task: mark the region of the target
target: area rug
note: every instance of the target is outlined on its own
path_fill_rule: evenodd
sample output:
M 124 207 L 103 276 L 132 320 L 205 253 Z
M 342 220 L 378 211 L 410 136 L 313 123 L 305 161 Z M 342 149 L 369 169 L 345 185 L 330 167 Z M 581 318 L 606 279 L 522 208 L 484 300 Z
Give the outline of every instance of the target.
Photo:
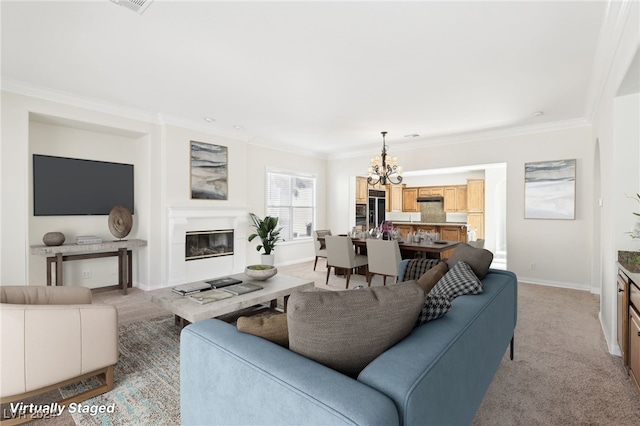
M 82 404 L 88 407 L 95 406 L 113 407 L 107 413 L 72 413 L 76 425 L 139 425 L 143 424 L 164 425 L 173 425 L 180 424 L 179 371 L 179 329 L 174 324 L 173 316 L 163 316 L 157 318 L 124 325 L 119 328 L 120 357 L 115 369 L 115 388 L 110 392 L 88 400 Z M 65 398 L 98 384 L 96 379 L 69 386 L 59 389 Z

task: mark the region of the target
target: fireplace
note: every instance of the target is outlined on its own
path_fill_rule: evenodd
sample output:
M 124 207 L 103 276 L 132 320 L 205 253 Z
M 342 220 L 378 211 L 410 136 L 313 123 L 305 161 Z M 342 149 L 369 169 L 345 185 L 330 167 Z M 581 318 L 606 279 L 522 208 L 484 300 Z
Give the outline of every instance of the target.
M 185 243 L 185 260 L 189 261 L 214 257 L 225 256 L 230 256 L 234 254 L 234 233 L 233 229 L 226 229 L 222 230 L 194 231 L 186 232 Z

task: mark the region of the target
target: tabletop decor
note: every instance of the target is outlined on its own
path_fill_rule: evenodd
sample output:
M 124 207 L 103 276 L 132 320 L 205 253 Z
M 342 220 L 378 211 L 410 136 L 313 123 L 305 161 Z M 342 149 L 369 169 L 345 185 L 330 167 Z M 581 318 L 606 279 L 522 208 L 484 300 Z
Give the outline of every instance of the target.
M 47 232 L 43 237 L 43 243 L 47 246 L 58 246 L 63 244 L 65 240 L 65 235 L 61 232 Z
M 277 274 L 277 270 L 274 266 L 268 265 L 250 265 L 245 268 L 244 274 L 248 276 L 254 280 L 258 280 L 261 281 L 266 280 L 272 277 Z
M 128 235 L 131 231 L 133 222 L 132 215 L 128 208 L 123 205 L 117 205 L 110 211 L 108 219 L 108 226 L 112 235 L 120 240 Z

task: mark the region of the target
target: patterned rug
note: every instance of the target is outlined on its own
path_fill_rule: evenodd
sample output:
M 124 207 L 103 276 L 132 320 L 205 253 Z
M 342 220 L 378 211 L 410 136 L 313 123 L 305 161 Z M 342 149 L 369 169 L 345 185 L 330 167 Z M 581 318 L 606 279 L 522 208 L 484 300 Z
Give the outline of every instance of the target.
M 72 415 L 76 425 L 180 425 L 179 370 L 179 329 L 174 324 L 173 316 L 163 316 L 157 318 L 121 326 L 119 330 L 120 357 L 115 369 L 115 388 L 109 392 L 84 402 L 87 406 L 114 405 L 113 413 L 82 414 L 77 412 Z M 97 378 L 59 389 L 65 398 L 97 384 Z

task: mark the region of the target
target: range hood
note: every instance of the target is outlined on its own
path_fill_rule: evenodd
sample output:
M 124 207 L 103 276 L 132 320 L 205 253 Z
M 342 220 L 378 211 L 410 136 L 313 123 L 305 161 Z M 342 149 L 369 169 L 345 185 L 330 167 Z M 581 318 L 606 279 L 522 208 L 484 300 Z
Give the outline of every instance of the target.
M 430 197 L 419 197 L 417 198 L 417 202 L 443 202 L 443 199 L 445 199 L 441 196 L 434 196 Z

